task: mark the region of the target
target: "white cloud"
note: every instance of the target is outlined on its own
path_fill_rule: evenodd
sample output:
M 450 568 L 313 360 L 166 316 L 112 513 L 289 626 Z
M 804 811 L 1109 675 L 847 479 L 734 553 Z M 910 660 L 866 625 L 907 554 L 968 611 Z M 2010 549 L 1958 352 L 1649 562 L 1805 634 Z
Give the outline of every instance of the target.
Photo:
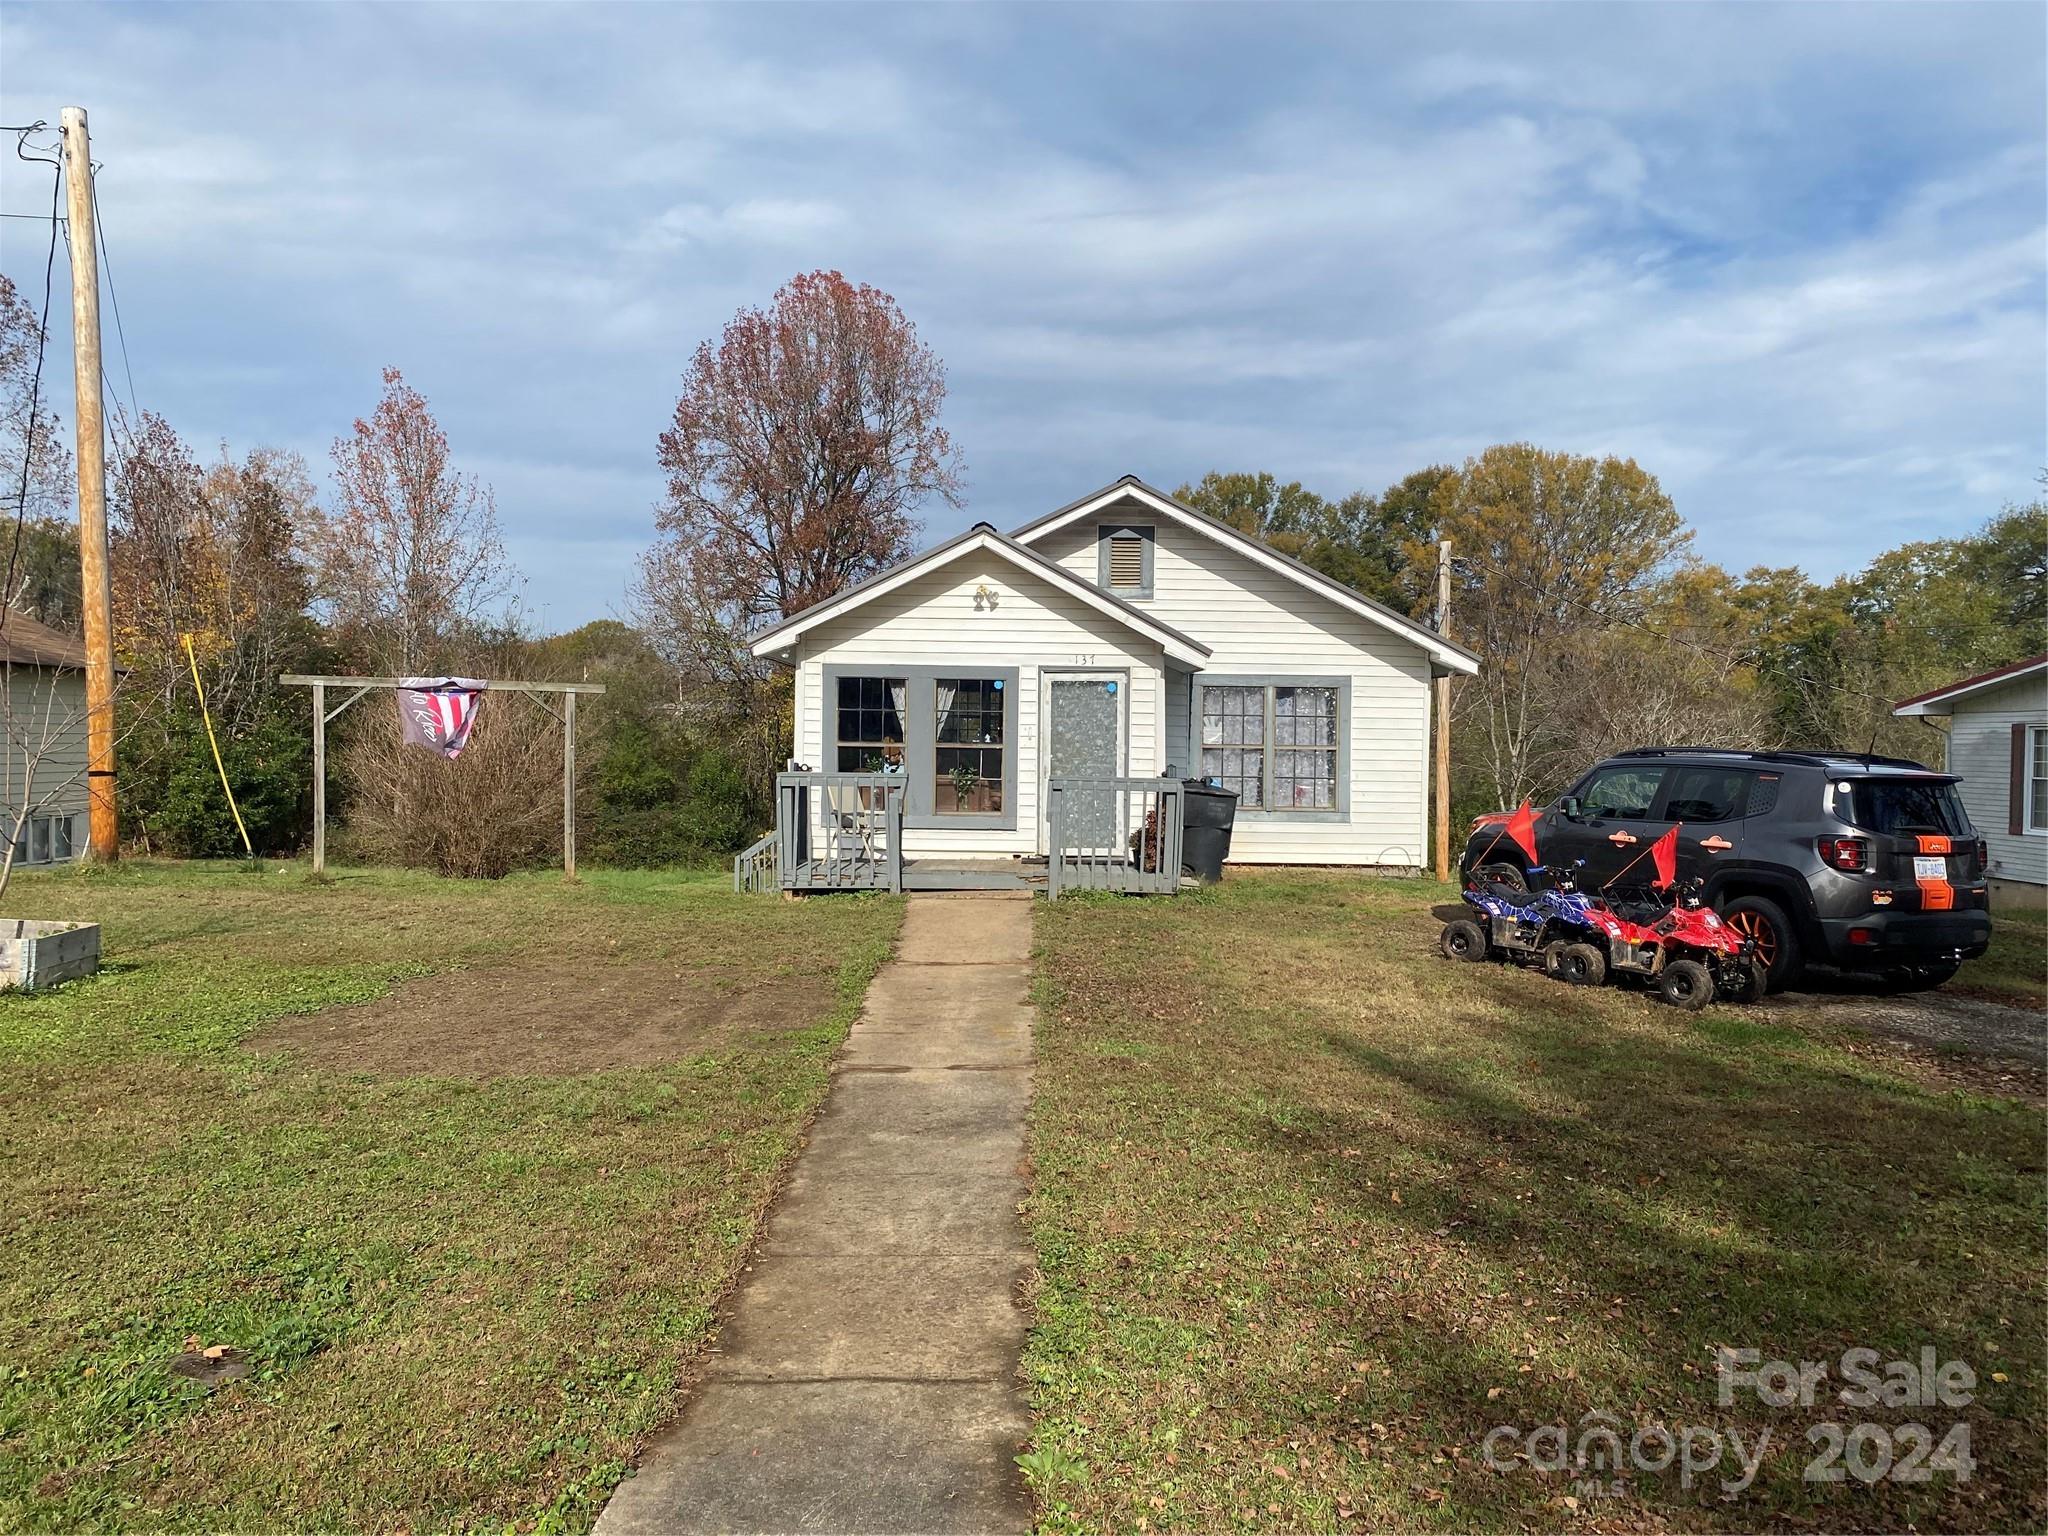
M 397 361 L 428 392 L 466 461 L 492 478 L 509 531 L 554 619 L 599 613 L 615 600 L 659 482 L 652 451 L 689 349 L 800 270 L 828 264 L 893 291 L 950 365 L 950 420 L 969 457 L 974 505 L 957 516 L 1024 517 L 1129 469 L 1170 482 L 1214 466 L 1270 468 L 1340 492 L 1511 438 L 1634 456 L 1666 480 L 1712 555 L 1742 565 L 1760 544 L 1829 573 L 1900 537 L 1973 526 L 2045 462 L 2043 15 L 2016 7 L 1126 9 L 1114 11 L 587 7 L 150 9 L 92 13 L 82 33 L 35 4 L 0 16 L 12 112 L 53 117 L 65 98 L 92 106 L 113 253 L 142 394 L 196 436 L 323 444 L 373 398 L 377 365 Z M 0 225 L 0 266 L 20 279 L 41 250 L 15 219 Z M 0 197 L 16 212 L 48 193 L 24 168 L 0 162 Z

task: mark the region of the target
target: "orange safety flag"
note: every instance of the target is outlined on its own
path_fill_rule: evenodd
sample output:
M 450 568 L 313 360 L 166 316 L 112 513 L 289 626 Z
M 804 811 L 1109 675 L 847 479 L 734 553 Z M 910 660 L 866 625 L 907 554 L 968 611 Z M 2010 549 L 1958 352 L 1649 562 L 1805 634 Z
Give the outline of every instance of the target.
M 1678 838 L 1678 826 L 1674 825 L 1655 841 L 1649 850 L 1655 870 L 1657 888 L 1667 888 L 1674 884 L 1676 877 Z
M 1536 842 L 1537 818 L 1530 801 L 1526 798 L 1507 821 L 1504 830 L 1527 855 L 1527 861 L 1532 867 L 1541 863 Z

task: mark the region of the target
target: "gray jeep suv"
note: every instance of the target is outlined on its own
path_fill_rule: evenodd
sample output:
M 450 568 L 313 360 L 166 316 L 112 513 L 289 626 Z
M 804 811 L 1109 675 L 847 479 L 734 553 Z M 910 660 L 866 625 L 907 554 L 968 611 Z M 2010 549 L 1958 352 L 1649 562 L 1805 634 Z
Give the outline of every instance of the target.
M 1679 880 L 1701 880 L 1701 897 L 1754 942 L 1774 988 L 1790 984 L 1808 961 L 1885 974 L 1904 986 L 1937 986 L 1988 947 L 1991 924 L 1984 876 L 1988 850 L 1965 812 L 1954 777 L 1905 759 L 1815 751 L 1751 751 L 1675 747 L 1635 749 L 1601 761 L 1538 817 L 1537 846 L 1546 867 L 1584 863 L 1579 882 L 1588 891 L 1617 880 L 1634 887 L 1649 884 L 1648 845 L 1676 824 Z M 1518 850 L 1499 834 L 1501 815 L 1476 822 L 1459 867 L 1468 878 L 1482 864 L 1493 878 L 1520 877 Z

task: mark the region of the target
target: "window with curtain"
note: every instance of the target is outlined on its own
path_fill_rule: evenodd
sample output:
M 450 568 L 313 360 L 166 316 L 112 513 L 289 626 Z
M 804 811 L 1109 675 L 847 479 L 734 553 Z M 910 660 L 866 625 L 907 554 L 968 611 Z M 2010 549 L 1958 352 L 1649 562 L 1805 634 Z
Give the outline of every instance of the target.
M 903 766 L 906 684 L 903 679 L 843 676 L 838 678 L 835 717 L 836 770 L 842 772 L 901 771 Z
M 1003 680 L 990 678 L 937 678 L 934 687 L 935 721 L 935 776 L 932 805 L 936 815 L 994 814 L 1003 812 L 1006 743 L 1004 739 L 1005 700 Z
M 1337 804 L 1338 756 L 1338 689 L 1327 686 L 1274 687 L 1272 694 L 1275 758 L 1269 806 L 1281 809 L 1334 810 Z
M 1333 685 L 1274 685 L 1206 684 L 1201 687 L 1201 776 L 1239 794 L 1240 810 L 1340 811 L 1339 780 L 1339 689 Z
M 1201 775 L 1238 794 L 1240 808 L 1264 807 L 1267 688 L 1244 686 L 1203 686 L 1202 691 L 1202 738 Z

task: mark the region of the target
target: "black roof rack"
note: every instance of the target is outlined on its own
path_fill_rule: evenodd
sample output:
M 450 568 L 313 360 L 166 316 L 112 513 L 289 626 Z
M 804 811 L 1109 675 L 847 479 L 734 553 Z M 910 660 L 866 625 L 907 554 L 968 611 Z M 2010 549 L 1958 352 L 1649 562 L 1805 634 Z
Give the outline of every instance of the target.
M 1672 746 L 1629 749 L 1612 754 L 1616 758 L 1637 758 L 1708 755 L 1827 768 L 1835 764 L 1852 763 L 1867 767 L 1888 767 L 1920 772 L 1934 772 L 1924 764 L 1914 760 L 1873 754 L 1819 749 L 1779 749 L 1761 750 L 1707 746 Z

